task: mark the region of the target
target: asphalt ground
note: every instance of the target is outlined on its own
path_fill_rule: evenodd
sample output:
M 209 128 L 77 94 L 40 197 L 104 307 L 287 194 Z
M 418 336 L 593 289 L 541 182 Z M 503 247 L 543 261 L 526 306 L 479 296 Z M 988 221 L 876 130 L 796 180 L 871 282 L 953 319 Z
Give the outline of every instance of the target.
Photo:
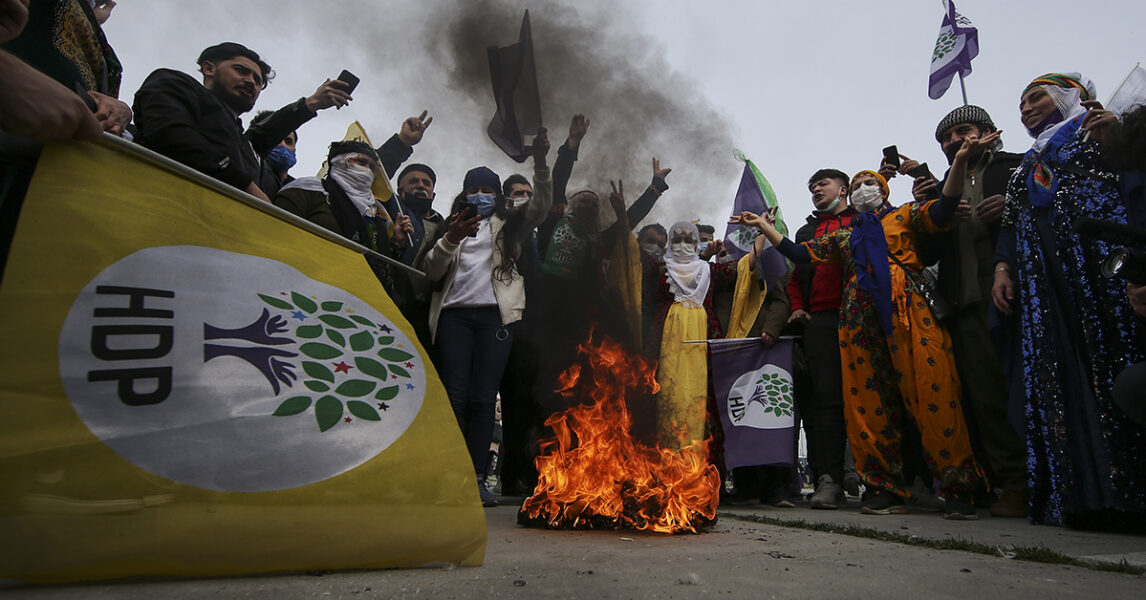
M 620 531 L 552 531 L 518 526 L 516 499 L 506 498 L 502 505 L 485 510 L 489 539 L 482 567 L 443 566 L 409 569 L 170 581 L 134 581 L 5 590 L 4 598 L 166 599 L 219 598 L 459 598 L 977 598 L 1129 598 L 1146 596 L 1146 576 L 1007 557 L 1015 547 L 1043 547 L 1075 559 L 1146 566 L 1146 536 L 1089 532 L 1027 524 L 1026 520 L 993 518 L 982 510 L 978 521 L 949 521 L 933 511 L 881 516 L 861 515 L 858 499 L 835 511 L 813 510 L 803 501 L 791 509 L 754 504 L 720 508 L 718 521 L 704 533 L 672 536 Z M 848 535 L 752 521 L 759 518 L 863 531 L 863 535 Z M 992 553 L 934 549 L 929 544 L 947 541 L 990 545 Z M 864 535 L 895 534 L 896 541 L 873 539 Z

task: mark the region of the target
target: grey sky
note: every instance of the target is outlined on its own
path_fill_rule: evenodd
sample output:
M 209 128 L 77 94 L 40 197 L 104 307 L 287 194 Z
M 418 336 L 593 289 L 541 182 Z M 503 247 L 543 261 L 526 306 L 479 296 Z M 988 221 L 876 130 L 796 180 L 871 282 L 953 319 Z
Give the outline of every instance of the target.
M 485 45 L 515 42 L 522 7 L 532 10 L 541 86 L 560 91 L 559 99 L 543 107 L 554 148 L 563 140 L 573 111 L 584 110 L 592 121 L 570 189 L 587 186 L 607 192 L 610 178 L 624 178 L 630 203 L 651 177 L 651 155 L 672 168 L 670 189 L 649 219 L 668 225 L 679 219 L 698 219 L 720 225 L 730 209 L 742 166 L 732 158 L 733 146 L 742 149 L 772 182 L 789 222 L 800 223 L 811 208 L 805 182 L 818 167 L 835 167 L 850 173 L 877 166 L 882 147 L 892 144 L 941 175 L 946 165 L 933 136 L 938 119 L 961 103 L 957 81 L 940 101 L 927 98 L 929 60 L 942 17 L 941 1 L 835 0 L 790 3 L 732 0 L 703 3 L 667 0 L 618 3 L 595 0 L 570 4 L 492 1 L 490 15 L 517 14 L 512 20 L 486 19 Z M 203 47 L 225 40 L 240 41 L 263 55 L 279 75 L 260 98 L 256 109 L 273 109 L 312 92 L 322 80 L 347 68 L 363 79 L 351 107 L 328 111 L 301 128 L 297 176 L 315 173 L 330 141 L 340 139 L 350 121 L 360 120 L 377 144 L 396 131 L 401 119 L 428 109 L 435 120 L 413 158 L 438 169 L 438 208 L 444 210 L 468 168 L 486 163 L 502 175 L 529 171 L 506 158 L 483 134 L 493 110 L 492 93 L 459 87 L 456 56 L 442 49 L 449 18 L 478 2 L 435 0 L 415 3 L 351 0 L 335 2 L 122 0 L 104 29 L 126 68 L 121 97 L 128 102 L 149 71 L 164 66 L 195 74 L 194 60 Z M 1146 5 L 1132 0 L 1093 2 L 959 0 L 957 9 L 979 29 L 980 53 L 967 80 L 968 100 L 987 109 L 1001 128 L 1007 149 L 1024 152 L 1031 142 L 1018 119 L 1018 94 L 1033 77 L 1051 71 L 1078 71 L 1094 80 L 1103 101 L 1143 54 L 1140 33 Z M 558 39 L 565 54 L 585 53 L 606 58 L 617 67 L 599 71 L 600 80 L 569 85 L 540 48 Z M 633 106 L 633 90 L 650 89 L 694 111 L 686 129 L 679 118 L 657 123 L 657 106 Z M 625 93 L 592 110 L 578 107 L 578 96 L 616 89 Z M 706 127 L 732 143 L 684 143 Z M 892 183 L 892 203 L 908 201 L 910 185 L 902 177 Z M 484 44 L 461 58 L 484 61 Z M 558 35 L 554 22 L 575 22 L 577 27 Z M 628 129 L 643 114 L 642 136 Z M 617 78 L 637 82 L 627 88 Z

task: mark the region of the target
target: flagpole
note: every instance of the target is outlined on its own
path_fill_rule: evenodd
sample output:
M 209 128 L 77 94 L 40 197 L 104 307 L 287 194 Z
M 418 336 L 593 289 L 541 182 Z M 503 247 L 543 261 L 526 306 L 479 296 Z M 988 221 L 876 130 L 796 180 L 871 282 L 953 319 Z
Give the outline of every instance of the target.
M 961 69 L 959 72 L 959 78 L 963 101 L 963 105 L 966 106 L 969 104 L 968 102 L 963 73 Z
M 713 344 L 740 342 L 752 340 L 759 340 L 759 337 L 750 337 L 748 338 L 723 338 L 699 340 L 685 340 L 680 343 L 687 344 L 696 344 L 700 343 Z M 792 340 L 797 339 L 798 336 L 781 336 L 775 339 L 779 341 L 786 340 Z

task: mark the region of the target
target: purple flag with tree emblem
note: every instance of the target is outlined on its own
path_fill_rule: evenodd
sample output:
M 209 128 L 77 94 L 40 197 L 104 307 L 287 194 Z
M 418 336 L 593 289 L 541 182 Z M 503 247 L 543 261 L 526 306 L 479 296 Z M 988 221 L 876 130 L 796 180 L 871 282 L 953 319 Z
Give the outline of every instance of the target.
M 535 65 L 529 16 L 525 10 L 518 43 L 503 47 L 492 46 L 487 48 L 493 91 L 496 103 L 496 113 L 486 129 L 490 139 L 511 158 L 520 163 L 526 161 L 533 149 L 525 143 L 525 136 L 538 134 L 542 124 L 540 96 Z
M 793 464 L 795 460 L 796 428 L 792 368 L 792 340 L 780 340 L 768 349 L 756 338 L 710 341 L 712 380 L 724 435 L 724 455 L 727 468 L 773 464 Z
M 775 209 L 775 228 L 783 235 L 787 236 L 788 230 L 781 213 L 775 193 L 770 184 L 754 163 L 737 150 L 734 157 L 745 163 L 740 184 L 734 202 L 732 214 L 738 216 L 743 210 L 759 214 L 771 209 Z M 790 270 L 789 262 L 774 248 L 769 243 L 757 259 L 757 276 L 769 286 L 777 285 Z M 731 224 L 727 226 L 724 247 L 730 259 L 738 259 L 749 252 L 759 232 L 755 228 Z
M 949 88 L 952 80 L 957 74 L 966 77 L 972 73 L 971 60 L 979 54 L 977 30 L 967 18 L 957 13 L 954 3 L 949 0 L 944 0 L 945 14 L 933 53 L 931 64 L 928 93 L 931 99 L 939 99 Z

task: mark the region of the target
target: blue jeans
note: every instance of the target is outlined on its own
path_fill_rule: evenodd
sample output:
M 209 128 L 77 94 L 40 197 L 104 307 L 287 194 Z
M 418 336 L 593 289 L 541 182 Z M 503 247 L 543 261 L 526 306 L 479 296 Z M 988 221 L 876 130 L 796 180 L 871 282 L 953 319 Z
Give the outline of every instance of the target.
M 500 312 L 497 307 L 456 307 L 443 309 L 439 317 L 437 337 L 440 359 L 440 374 L 459 425 L 464 436 L 477 475 L 484 476 L 488 467 L 489 451 L 495 423 L 495 404 L 500 382 L 507 363 L 512 342 L 512 326 L 502 326 Z

